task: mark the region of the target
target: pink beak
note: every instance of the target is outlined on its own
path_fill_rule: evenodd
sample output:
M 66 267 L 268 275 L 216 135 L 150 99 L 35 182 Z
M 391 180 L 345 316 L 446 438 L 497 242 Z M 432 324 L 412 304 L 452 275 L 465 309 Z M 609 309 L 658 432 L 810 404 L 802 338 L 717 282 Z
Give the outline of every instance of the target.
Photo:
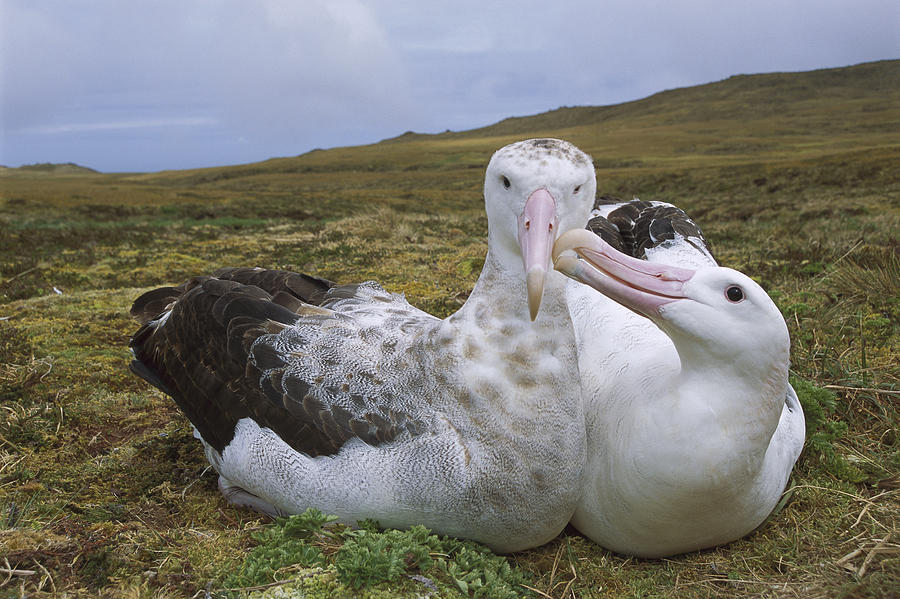
M 518 239 L 523 258 L 530 316 L 532 321 L 536 318 L 541 303 L 545 276 L 550 264 L 550 258 L 557 231 L 556 205 L 555 200 L 547 189 L 542 188 L 533 192 L 527 200 L 523 212 L 518 218 Z
M 640 260 L 617 251 L 591 231 L 582 229 L 568 231 L 558 239 L 553 249 L 554 268 L 573 279 L 590 286 L 630 309 L 651 318 L 658 315 L 659 307 L 684 298 L 683 285 L 693 277 L 696 271 Z

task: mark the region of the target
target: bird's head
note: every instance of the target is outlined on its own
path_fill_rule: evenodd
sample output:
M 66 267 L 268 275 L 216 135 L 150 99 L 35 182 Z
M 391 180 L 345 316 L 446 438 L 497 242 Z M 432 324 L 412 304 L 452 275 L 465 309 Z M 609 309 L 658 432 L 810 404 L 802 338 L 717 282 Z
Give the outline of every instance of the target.
M 593 203 L 596 187 L 596 178 L 592 158 L 570 143 L 555 139 L 530 139 L 505 146 L 494 154 L 487 168 L 484 191 L 491 248 L 507 261 L 521 260 L 527 285 L 528 303 L 532 321 L 536 317 L 542 297 L 545 277 L 550 267 L 551 250 L 559 234 L 569 229 L 583 227 L 587 220 Z

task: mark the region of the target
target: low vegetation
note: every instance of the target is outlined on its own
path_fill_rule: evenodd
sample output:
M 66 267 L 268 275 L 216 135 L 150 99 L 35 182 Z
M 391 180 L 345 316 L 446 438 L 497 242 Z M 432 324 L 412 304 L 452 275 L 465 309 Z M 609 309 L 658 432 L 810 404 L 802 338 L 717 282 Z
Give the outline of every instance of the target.
M 568 108 L 475 131 L 431 136 L 410 134 L 371 146 L 336 149 L 235 167 L 141 174 L 102 174 L 69 168 L 6 169 L 0 172 L 0 573 L 0 597 L 67 595 L 71 597 L 397 597 L 886 597 L 900 589 L 900 349 L 900 61 L 891 61 L 832 71 L 740 77 L 613 107 Z M 484 263 L 486 225 L 481 190 L 484 165 L 494 149 L 514 140 L 543 134 L 570 139 L 595 157 L 599 192 L 675 202 L 696 218 L 721 262 L 755 277 L 779 304 L 792 334 L 792 379 L 807 415 L 808 441 L 782 501 L 767 522 L 751 535 L 724 547 L 658 560 L 638 560 L 609 553 L 570 529 L 543 547 L 498 557 L 474 543 L 436 537 L 426 530 L 380 531 L 370 522 L 352 531 L 313 511 L 277 523 L 225 503 L 189 425 L 170 400 L 128 373 L 129 305 L 142 291 L 229 264 L 301 270 L 337 281 L 377 280 L 437 316 L 449 315 L 464 302 Z

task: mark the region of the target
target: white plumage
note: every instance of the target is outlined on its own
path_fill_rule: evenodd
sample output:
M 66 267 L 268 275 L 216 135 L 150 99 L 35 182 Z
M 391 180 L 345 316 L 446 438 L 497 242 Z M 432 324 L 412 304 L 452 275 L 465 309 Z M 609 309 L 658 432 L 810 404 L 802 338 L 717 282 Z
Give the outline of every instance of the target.
M 702 238 L 676 233 L 671 222 L 649 221 L 658 209 L 666 209 L 665 219 L 682 219 L 694 227 L 683 213 L 674 216 L 670 205 L 635 201 L 629 209 L 641 215 L 624 219 L 635 228 L 624 237 L 644 230 L 643 244 L 650 245 L 639 259 L 618 252 L 589 230 L 571 231 L 558 240 L 554 253 L 556 268 L 573 278 L 566 293 L 577 338 L 579 366 L 586 405 L 587 455 L 582 497 L 571 522 L 590 538 L 613 551 L 647 557 L 665 556 L 722 544 L 746 535 L 759 525 L 776 505 L 805 440 L 803 412 L 788 381 L 789 333 L 778 309 L 760 286 L 738 271 L 716 266 Z M 626 204 L 599 207 L 593 216 L 604 219 Z M 648 239 L 647 232 L 666 231 L 664 238 Z M 597 221 L 615 234 L 618 228 Z

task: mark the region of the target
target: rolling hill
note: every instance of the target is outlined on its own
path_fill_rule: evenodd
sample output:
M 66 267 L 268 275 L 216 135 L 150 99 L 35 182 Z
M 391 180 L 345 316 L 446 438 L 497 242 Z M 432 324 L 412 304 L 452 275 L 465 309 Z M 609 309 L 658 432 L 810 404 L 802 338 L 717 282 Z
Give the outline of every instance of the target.
M 636 171 L 669 172 L 688 169 L 759 164 L 782 165 L 811 160 L 855 161 L 854 155 L 875 152 L 885 157 L 884 167 L 896 159 L 900 140 L 900 59 L 841 68 L 802 72 L 735 76 L 719 82 L 662 92 L 644 99 L 612 106 L 563 108 L 532 116 L 510 118 L 489 126 L 468 131 L 431 134 L 408 133 L 370 145 L 315 151 L 295 157 L 274 159 L 247 165 L 141 175 L 143 181 L 192 185 L 270 174 L 380 171 L 481 169 L 492 151 L 506 143 L 526 137 L 547 136 L 566 138 L 592 155 L 597 168 L 616 177 Z

